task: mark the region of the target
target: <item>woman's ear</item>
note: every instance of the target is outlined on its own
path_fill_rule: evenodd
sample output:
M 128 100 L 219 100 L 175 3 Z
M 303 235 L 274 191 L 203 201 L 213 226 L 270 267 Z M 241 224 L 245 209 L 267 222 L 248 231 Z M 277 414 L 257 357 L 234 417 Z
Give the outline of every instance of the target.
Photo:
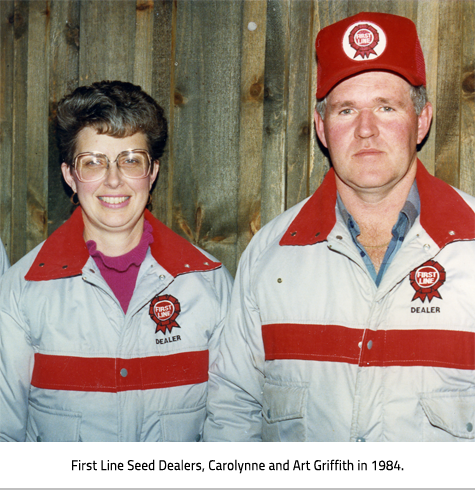
M 61 165 L 61 169 L 63 177 L 65 181 L 73 191 L 73 192 L 77 193 L 77 189 L 75 180 L 72 173 L 71 168 L 69 165 L 64 162 Z
M 155 160 L 153 163 L 152 169 L 150 175 L 150 190 L 158 175 L 159 169 L 160 167 L 159 160 Z

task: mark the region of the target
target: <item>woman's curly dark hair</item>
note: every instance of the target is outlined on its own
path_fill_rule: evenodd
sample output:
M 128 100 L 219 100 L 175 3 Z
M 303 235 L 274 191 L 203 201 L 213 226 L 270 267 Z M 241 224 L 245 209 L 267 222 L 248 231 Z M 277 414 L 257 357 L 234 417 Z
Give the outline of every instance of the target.
M 167 137 L 167 123 L 163 110 L 152 97 L 143 91 L 141 87 L 127 82 L 117 81 L 101 81 L 88 86 L 79 87 L 60 101 L 57 108 L 56 124 L 58 143 L 62 161 L 71 166 L 75 155 L 78 135 L 83 128 L 92 127 L 99 133 L 119 138 L 130 136 L 138 132 L 143 133 L 146 137 L 152 161 L 159 159 L 163 153 Z

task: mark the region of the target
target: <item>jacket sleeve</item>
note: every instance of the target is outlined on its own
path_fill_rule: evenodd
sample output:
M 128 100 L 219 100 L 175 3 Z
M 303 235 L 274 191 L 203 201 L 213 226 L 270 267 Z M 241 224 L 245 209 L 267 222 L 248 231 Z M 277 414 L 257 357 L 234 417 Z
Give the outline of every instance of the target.
M 225 318 L 228 312 L 230 303 L 231 292 L 233 284 L 233 278 L 224 266 L 212 272 L 205 272 L 205 274 L 209 279 L 211 289 L 214 293 L 216 303 L 215 314 L 216 315 L 215 320 L 216 323 L 211 333 L 208 341 L 209 359 L 209 367 L 216 360 L 219 350 L 219 344 L 224 325 Z
M 237 273 L 231 299 L 230 309 L 226 318 L 223 332 L 221 336 L 218 357 L 209 369 L 208 414 L 204 430 L 204 441 L 261 441 L 261 435 L 264 356 L 259 312 L 252 295 L 249 264 L 249 249 L 242 256 Z
M 7 271 L 10 266 L 9 260 L 4 246 L 0 239 L 0 276 L 4 274 Z
M 28 411 L 28 401 L 31 377 L 34 360 L 34 351 L 29 341 L 27 326 L 19 306 L 19 300 L 21 296 L 21 280 L 10 271 L 2 279 L 0 285 L 0 441 L 25 441 Z

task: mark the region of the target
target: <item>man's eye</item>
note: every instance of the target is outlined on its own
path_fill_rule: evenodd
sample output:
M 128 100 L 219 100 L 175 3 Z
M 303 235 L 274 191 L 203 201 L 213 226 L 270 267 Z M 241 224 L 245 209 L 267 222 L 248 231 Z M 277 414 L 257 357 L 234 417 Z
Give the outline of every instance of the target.
M 345 109 L 341 111 L 340 114 L 343 115 L 347 115 L 351 114 L 352 110 L 350 109 Z
M 392 107 L 386 106 L 382 108 L 384 112 L 391 112 L 395 110 Z

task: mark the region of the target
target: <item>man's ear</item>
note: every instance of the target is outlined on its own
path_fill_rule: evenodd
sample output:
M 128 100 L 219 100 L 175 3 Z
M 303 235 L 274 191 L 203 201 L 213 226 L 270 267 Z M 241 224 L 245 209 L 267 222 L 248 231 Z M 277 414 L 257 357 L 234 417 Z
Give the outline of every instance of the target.
M 63 177 L 65 181 L 73 191 L 73 192 L 77 193 L 77 189 L 75 181 L 71 171 L 71 167 L 67 164 L 63 162 L 61 165 L 61 169 Z
M 314 117 L 315 127 L 317 134 L 318 137 L 323 145 L 327 148 L 328 148 L 325 136 L 324 126 L 324 122 L 322 118 L 315 108 L 314 113 Z
M 420 144 L 426 136 L 430 128 L 433 113 L 433 109 L 431 103 L 427 102 L 421 113 L 418 117 L 418 137 L 417 144 Z

